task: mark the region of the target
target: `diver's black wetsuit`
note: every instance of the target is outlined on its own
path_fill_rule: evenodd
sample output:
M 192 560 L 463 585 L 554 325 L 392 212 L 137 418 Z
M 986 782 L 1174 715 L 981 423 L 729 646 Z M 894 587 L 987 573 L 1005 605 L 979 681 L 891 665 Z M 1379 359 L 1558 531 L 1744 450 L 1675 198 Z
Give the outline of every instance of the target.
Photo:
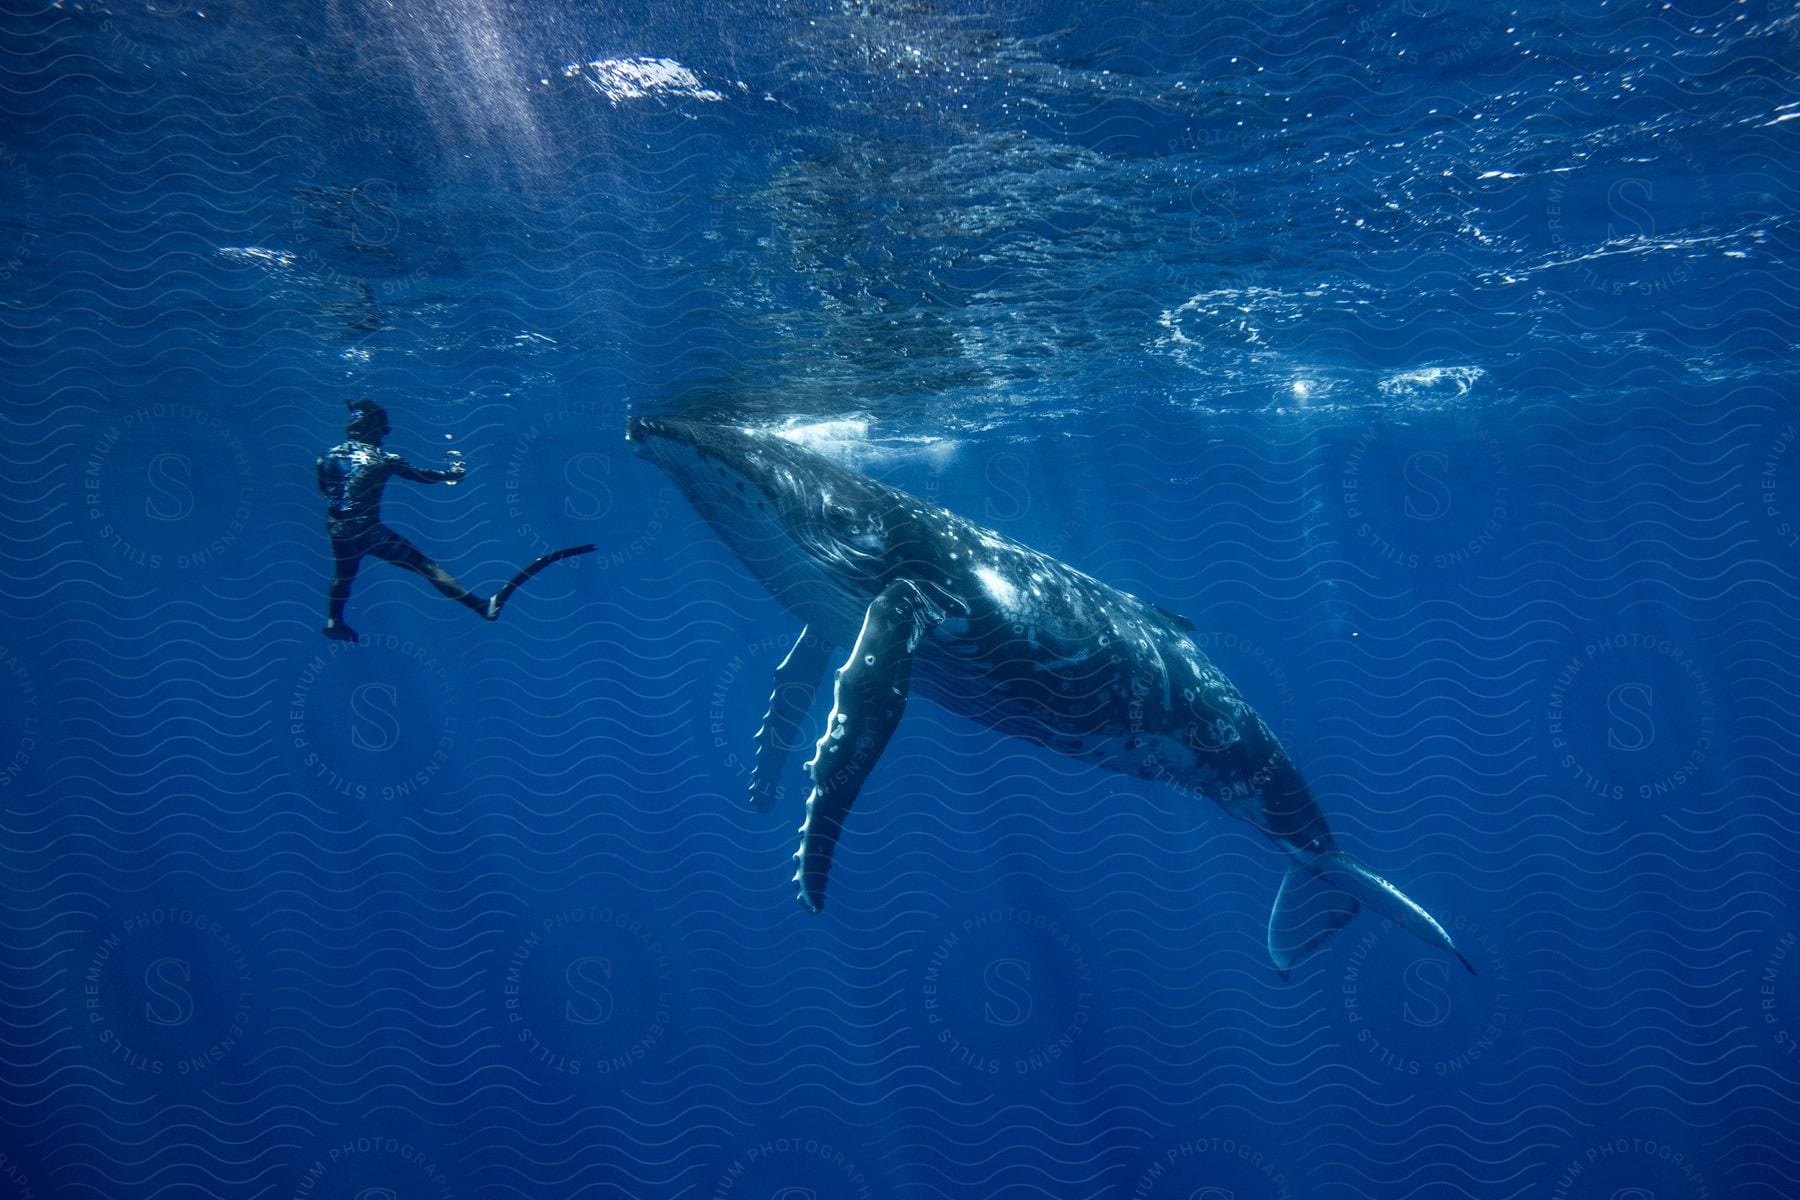
M 317 461 L 317 483 L 328 502 L 327 526 L 336 565 L 329 593 L 329 619 L 324 631 L 330 637 L 353 641 L 357 635 L 344 624 L 344 610 L 363 557 L 370 554 L 425 577 L 442 593 L 489 620 L 497 616 L 490 601 L 468 591 L 449 572 L 380 520 L 380 496 L 390 476 L 426 483 L 451 482 L 461 479 L 463 471 L 420 469 L 380 447 L 379 438 L 387 432 L 385 419 L 359 427 L 353 418 L 350 439 L 333 448 Z

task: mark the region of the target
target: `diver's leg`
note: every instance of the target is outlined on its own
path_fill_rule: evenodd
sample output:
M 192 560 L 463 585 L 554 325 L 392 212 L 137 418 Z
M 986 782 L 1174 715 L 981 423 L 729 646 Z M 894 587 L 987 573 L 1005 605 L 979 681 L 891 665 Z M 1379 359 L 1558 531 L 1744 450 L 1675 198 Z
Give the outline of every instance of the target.
M 328 592 L 328 619 L 323 630 L 325 636 L 336 640 L 355 641 L 359 635 L 344 622 L 344 610 L 360 565 L 363 549 L 357 541 L 333 538 L 334 573 Z
M 473 594 L 440 565 L 398 534 L 388 529 L 385 536 L 371 545 L 368 552 L 396 565 L 423 576 L 443 594 L 462 604 L 485 619 L 493 619 L 490 602 Z

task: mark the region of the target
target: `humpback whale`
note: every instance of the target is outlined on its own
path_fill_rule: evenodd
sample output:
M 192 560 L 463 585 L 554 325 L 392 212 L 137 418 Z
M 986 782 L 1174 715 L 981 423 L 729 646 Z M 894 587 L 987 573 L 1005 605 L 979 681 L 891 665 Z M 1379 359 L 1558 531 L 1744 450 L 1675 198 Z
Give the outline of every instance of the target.
M 792 732 L 803 725 L 817 686 L 836 660 L 831 710 L 806 771 L 811 781 L 793 874 L 800 900 L 810 911 L 821 911 L 829 867 L 848 813 L 915 693 L 986 727 L 1113 771 L 1174 786 L 1256 827 L 1291 859 L 1266 930 L 1268 953 L 1284 976 L 1366 905 L 1474 970 L 1442 925 L 1402 891 L 1339 848 L 1307 785 L 1268 726 L 1196 644 L 1192 622 L 937 506 L 849 471 L 772 432 L 670 419 L 630 417 L 626 434 L 639 453 L 667 473 L 700 515 L 804 627 L 777 671 L 750 778 L 751 804 L 762 810 L 773 805 Z

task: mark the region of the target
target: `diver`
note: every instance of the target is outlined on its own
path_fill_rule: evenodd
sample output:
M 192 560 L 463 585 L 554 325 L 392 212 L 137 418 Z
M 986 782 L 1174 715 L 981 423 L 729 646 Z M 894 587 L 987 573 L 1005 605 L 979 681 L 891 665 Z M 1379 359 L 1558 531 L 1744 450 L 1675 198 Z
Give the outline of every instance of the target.
M 363 557 L 370 554 L 423 576 L 444 595 L 459 602 L 485 620 L 496 620 L 503 606 L 520 585 L 551 563 L 597 549 L 594 545 L 573 546 L 541 556 L 520 571 L 489 599 L 471 593 L 449 572 L 380 520 L 379 503 L 385 485 L 392 475 L 421 483 L 460 483 L 468 468 L 455 456 L 446 470 L 420 469 L 399 456 L 380 447 L 391 427 L 385 411 L 368 396 L 350 403 L 345 440 L 316 461 L 317 486 L 328 502 L 327 523 L 335 563 L 324 635 L 335 640 L 356 641 L 359 635 L 344 622 L 344 610 Z
M 475 596 L 445 569 L 380 520 L 379 504 L 383 489 L 392 475 L 421 483 L 459 483 L 468 468 L 458 459 L 446 470 L 417 469 L 398 454 L 382 450 L 381 441 L 391 429 L 385 410 L 366 397 L 351 404 L 345 440 L 316 461 L 317 484 L 328 502 L 327 530 L 331 540 L 335 569 L 329 592 L 328 618 L 323 631 L 328 638 L 355 642 L 359 635 L 344 622 L 344 609 L 363 558 L 369 554 L 421 575 L 443 593 L 489 621 L 498 618 L 497 600 Z

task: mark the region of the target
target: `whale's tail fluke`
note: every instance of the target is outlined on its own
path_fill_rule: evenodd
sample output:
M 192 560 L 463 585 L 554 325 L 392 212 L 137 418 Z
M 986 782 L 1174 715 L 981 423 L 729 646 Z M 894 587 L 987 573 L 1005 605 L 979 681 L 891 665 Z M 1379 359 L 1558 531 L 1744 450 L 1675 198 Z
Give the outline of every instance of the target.
M 1365 905 L 1407 930 L 1422 941 L 1449 951 L 1474 975 L 1475 969 L 1440 923 L 1402 891 L 1342 851 L 1332 850 L 1313 855 L 1308 862 L 1294 861 L 1286 874 L 1272 910 L 1268 930 L 1268 948 L 1272 961 L 1284 975 L 1342 927 Z

